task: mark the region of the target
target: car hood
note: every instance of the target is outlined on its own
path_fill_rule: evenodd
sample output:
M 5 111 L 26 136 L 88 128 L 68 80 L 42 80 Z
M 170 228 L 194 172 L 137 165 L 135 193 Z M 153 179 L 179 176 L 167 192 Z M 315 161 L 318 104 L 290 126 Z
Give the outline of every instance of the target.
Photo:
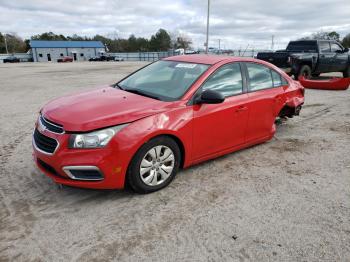
M 43 107 L 41 111 L 42 115 L 50 121 L 63 125 L 64 130 L 74 132 L 84 132 L 106 127 L 135 121 L 148 116 L 166 111 L 174 106 L 175 102 L 165 102 L 131 93 L 115 88 L 109 86 L 105 86 L 94 90 L 62 97 L 51 101 Z

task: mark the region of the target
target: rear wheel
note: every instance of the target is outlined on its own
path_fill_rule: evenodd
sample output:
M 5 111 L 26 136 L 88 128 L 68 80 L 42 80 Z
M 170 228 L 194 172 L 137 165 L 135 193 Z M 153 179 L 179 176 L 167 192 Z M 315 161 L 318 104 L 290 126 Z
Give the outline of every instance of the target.
M 311 73 L 311 67 L 308 65 L 305 65 L 301 66 L 301 67 L 299 71 L 297 80 L 300 76 L 302 76 L 307 79 L 310 79 L 312 74 Z
M 174 140 L 163 135 L 162 137 L 158 137 L 151 140 L 142 146 L 137 152 L 133 158 L 129 167 L 127 177 L 129 184 L 133 190 L 139 193 L 150 193 L 161 189 L 169 185 L 174 178 L 180 166 L 181 154 L 179 147 Z
M 343 77 L 346 78 L 350 77 L 350 65 L 346 68 L 348 69 L 343 72 Z

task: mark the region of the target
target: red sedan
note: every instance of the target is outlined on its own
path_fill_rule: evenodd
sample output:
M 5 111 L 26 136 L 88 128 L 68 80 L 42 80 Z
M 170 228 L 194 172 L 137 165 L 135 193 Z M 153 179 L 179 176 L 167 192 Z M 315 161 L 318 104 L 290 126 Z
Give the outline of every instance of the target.
M 171 57 L 151 64 L 131 74 L 113 86 L 105 86 L 95 90 L 56 99 L 45 105 L 40 112 L 33 136 L 34 158 L 39 168 L 57 183 L 71 186 L 102 189 L 122 189 L 127 182 L 136 192 L 149 193 L 165 187 L 173 180 L 179 169 L 269 140 L 275 133 L 275 120 L 277 116 L 291 117 L 298 115 L 304 100 L 304 88 L 275 66 L 259 60 L 219 56 L 193 55 Z
M 64 57 L 57 59 L 57 62 L 73 62 L 73 57 L 68 56 L 64 56 Z

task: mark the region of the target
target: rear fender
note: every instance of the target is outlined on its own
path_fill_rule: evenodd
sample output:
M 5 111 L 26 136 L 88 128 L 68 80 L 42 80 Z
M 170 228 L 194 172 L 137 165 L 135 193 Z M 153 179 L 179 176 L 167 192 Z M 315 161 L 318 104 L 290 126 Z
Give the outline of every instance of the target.
M 292 107 L 290 108 L 295 108 L 302 105 L 304 101 L 304 99 L 300 97 L 293 97 L 288 100 L 286 102 L 285 106 Z
M 299 72 L 300 68 L 304 65 L 306 65 L 310 66 L 311 70 L 314 71 L 316 63 L 316 61 L 314 61 L 315 57 L 313 55 L 309 54 L 295 54 L 291 55 L 291 66 L 294 73 L 295 73 Z

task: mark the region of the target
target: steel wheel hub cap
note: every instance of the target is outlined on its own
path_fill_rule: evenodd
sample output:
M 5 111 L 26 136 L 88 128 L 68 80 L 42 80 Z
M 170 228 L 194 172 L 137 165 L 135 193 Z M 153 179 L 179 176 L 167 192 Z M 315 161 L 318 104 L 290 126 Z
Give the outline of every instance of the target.
M 156 186 L 161 184 L 165 182 L 171 174 L 174 168 L 175 163 L 175 159 L 173 151 L 167 146 L 160 145 L 155 147 L 154 147 L 147 152 L 143 158 L 141 162 L 140 169 L 140 176 L 142 180 L 146 185 L 151 186 Z

